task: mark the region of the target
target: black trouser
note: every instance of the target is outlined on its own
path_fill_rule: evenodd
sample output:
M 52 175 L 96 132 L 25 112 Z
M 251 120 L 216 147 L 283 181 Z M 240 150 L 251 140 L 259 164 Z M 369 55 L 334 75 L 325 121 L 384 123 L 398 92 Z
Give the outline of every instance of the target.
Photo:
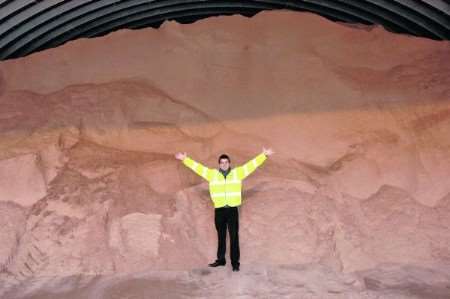
M 227 226 L 229 231 L 230 239 L 230 257 L 232 265 L 239 266 L 240 253 L 239 246 L 239 218 L 238 207 L 231 207 L 227 208 L 215 208 L 215 224 L 218 236 L 218 240 L 217 261 L 225 262 L 226 242 L 226 238 Z

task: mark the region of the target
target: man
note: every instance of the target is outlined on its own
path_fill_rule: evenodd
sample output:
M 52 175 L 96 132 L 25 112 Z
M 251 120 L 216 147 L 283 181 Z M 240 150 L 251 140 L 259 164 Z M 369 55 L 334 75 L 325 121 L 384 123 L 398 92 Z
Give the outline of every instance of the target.
M 240 266 L 239 235 L 239 221 L 238 208 L 241 204 L 241 194 L 242 180 L 252 173 L 258 167 L 263 164 L 267 157 L 273 154 L 273 150 L 263 148 L 263 152 L 242 166 L 231 169 L 231 162 L 229 157 L 224 154 L 219 157 L 219 169 L 210 169 L 195 161 L 188 157 L 186 153 L 178 153 L 174 156 L 197 174 L 209 182 L 209 188 L 211 199 L 215 208 L 215 222 L 218 238 L 217 260 L 209 265 L 211 267 L 224 266 L 226 263 L 225 257 L 226 247 L 226 233 L 228 228 L 230 239 L 230 255 L 233 271 L 239 271 Z

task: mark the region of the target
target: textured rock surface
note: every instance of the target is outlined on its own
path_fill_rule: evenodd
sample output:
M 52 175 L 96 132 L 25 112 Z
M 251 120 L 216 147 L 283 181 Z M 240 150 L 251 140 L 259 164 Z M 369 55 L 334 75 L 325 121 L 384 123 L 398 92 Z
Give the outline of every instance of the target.
M 149 293 L 159 298 L 205 297 L 330 298 L 448 298 L 450 294 L 450 136 L 450 43 L 392 34 L 378 27 L 356 28 L 330 22 L 308 13 L 266 12 L 249 19 L 237 16 L 213 18 L 184 26 L 168 22 L 159 30 L 120 31 L 98 39 L 81 40 L 21 59 L 0 63 L 0 272 L 0 296 L 7 298 L 118 298 L 147 298 Z M 179 150 L 211 167 L 216 167 L 218 155 L 226 151 L 236 166 L 257 155 L 263 146 L 271 147 L 277 152 L 244 183 L 244 203 L 240 210 L 242 271 L 237 276 L 228 269 L 213 270 L 202 268 L 215 257 L 216 238 L 207 185 L 172 157 Z

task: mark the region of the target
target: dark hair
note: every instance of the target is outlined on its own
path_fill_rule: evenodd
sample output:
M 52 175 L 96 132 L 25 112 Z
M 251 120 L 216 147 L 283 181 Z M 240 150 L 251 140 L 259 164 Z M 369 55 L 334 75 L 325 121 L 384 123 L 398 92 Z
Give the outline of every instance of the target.
M 223 159 L 227 159 L 229 163 L 231 162 L 229 156 L 225 154 L 224 154 L 220 155 L 220 156 L 218 160 L 219 164 L 220 162 L 220 160 Z

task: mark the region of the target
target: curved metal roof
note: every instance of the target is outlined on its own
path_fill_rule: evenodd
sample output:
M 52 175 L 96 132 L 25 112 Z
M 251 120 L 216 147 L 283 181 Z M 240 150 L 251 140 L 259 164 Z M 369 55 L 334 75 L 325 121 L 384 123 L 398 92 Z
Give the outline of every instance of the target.
M 441 40 L 450 40 L 450 5 L 448 0 L 313 0 L 295 1 L 267 0 L 253 1 L 161 0 L 0 0 L 0 60 L 21 57 L 37 51 L 57 46 L 80 37 L 91 37 L 100 36 L 121 28 L 159 27 L 165 20 L 176 20 L 181 23 L 188 23 L 211 16 L 237 14 L 251 16 L 262 10 L 283 9 L 313 12 L 335 21 L 368 24 L 380 24 L 390 31 Z

